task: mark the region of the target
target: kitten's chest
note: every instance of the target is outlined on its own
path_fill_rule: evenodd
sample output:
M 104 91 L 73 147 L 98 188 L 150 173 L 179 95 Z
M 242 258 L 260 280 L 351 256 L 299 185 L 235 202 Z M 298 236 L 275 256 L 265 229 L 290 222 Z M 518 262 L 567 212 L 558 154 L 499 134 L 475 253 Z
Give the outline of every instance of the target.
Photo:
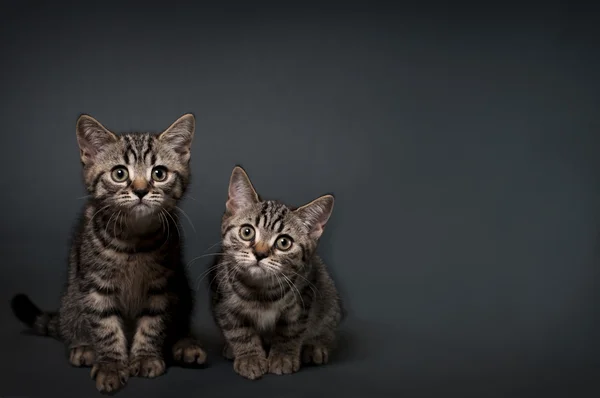
M 120 272 L 120 287 L 119 299 L 122 309 L 128 316 L 133 317 L 142 310 L 146 305 L 149 289 L 160 276 L 161 272 L 160 265 L 147 256 L 139 255 L 134 255 L 127 258 Z
M 257 330 L 264 331 L 270 331 L 274 330 L 276 325 L 282 314 L 282 308 L 278 305 L 274 304 L 268 305 L 251 305 L 247 303 L 236 303 L 240 305 L 239 310 L 245 317 L 253 323 Z

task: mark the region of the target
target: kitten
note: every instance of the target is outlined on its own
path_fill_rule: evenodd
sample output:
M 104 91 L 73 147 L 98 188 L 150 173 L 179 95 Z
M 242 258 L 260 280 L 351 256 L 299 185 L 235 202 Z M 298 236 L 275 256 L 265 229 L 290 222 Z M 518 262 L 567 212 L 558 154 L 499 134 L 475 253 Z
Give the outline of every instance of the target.
M 125 385 L 130 376 L 155 377 L 165 373 L 165 358 L 188 364 L 203 364 L 206 354 L 189 332 L 193 300 L 182 258 L 176 205 L 185 192 L 190 176 L 190 152 L 195 126 L 194 116 L 187 113 L 160 134 L 138 133 L 115 135 L 90 116 L 82 115 L 77 122 L 76 132 L 83 168 L 83 174 L 89 197 L 73 240 L 69 258 L 68 279 L 58 312 L 44 314 L 23 293 L 14 297 L 12 303 L 13 310 L 19 319 L 39 334 L 52 336 L 64 342 L 69 350 L 70 363 L 75 366 L 92 366 L 91 375 L 95 379 L 97 390 L 111 392 Z
M 264 201 L 260 199 L 243 169 L 237 166 L 231 175 L 228 200 L 222 222 L 222 255 L 213 267 L 211 278 L 212 313 L 226 341 L 223 351 L 224 357 L 234 360 L 234 371 L 249 379 L 257 379 L 266 373 L 289 374 L 299 370 L 301 363 L 326 364 L 336 339 L 336 330 L 342 316 L 341 302 L 333 282 L 324 264 L 315 252 L 320 237 L 333 209 L 334 199 L 332 195 L 325 195 L 295 210 L 275 201 Z

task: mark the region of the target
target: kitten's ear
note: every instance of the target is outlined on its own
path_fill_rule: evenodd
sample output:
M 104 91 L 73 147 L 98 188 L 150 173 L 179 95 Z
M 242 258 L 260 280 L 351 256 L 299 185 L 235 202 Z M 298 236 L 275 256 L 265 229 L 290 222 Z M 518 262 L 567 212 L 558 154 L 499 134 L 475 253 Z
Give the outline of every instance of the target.
M 228 200 L 226 204 L 226 209 L 228 214 L 233 214 L 241 209 L 252 205 L 259 202 L 259 197 L 254 188 L 247 174 L 240 166 L 236 166 L 233 171 L 230 178 Z
M 191 146 L 195 129 L 195 118 L 193 114 L 189 113 L 182 116 L 178 119 L 167 129 L 159 135 L 158 139 L 171 147 L 172 149 L 183 157 L 185 162 L 190 159 Z
M 296 215 L 299 217 L 309 230 L 309 235 L 314 239 L 319 239 L 323 232 L 324 228 L 332 213 L 334 204 L 334 197 L 331 195 L 325 195 L 295 210 Z
M 78 118 L 76 125 L 76 131 L 77 139 L 80 150 L 81 160 L 84 165 L 88 165 L 93 163 L 96 156 L 105 145 L 118 141 L 118 137 L 107 129 L 104 126 L 91 116 L 83 114 Z

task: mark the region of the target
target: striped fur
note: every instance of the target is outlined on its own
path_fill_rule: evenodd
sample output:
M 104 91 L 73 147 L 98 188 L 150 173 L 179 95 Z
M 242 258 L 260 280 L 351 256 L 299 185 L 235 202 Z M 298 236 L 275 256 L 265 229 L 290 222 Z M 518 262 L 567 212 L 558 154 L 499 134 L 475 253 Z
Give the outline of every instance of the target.
M 70 362 L 76 366 L 92 366 L 92 374 L 100 391 L 109 392 L 122 387 L 130 376 L 156 377 L 164 372 L 166 354 L 185 363 L 203 363 L 206 354 L 190 335 L 190 319 L 193 307 L 193 299 L 182 259 L 182 244 L 176 205 L 186 191 L 190 176 L 189 162 L 195 122 L 193 115 L 184 115 L 161 134 L 137 133 L 115 135 L 91 117 L 84 115 L 77 122 L 77 133 L 85 182 L 89 195 L 73 241 L 69 259 L 68 278 L 58 314 L 42 313 L 25 295 L 19 295 L 12 301 L 16 316 L 40 334 L 50 335 L 64 341 L 69 350 Z M 115 175 L 117 168 L 127 171 Z
M 260 200 L 247 175 L 240 167 L 236 167 L 231 176 L 228 201 L 222 224 L 222 255 L 211 270 L 211 299 L 213 316 L 225 339 L 224 356 L 234 360 L 234 371 L 247 378 L 256 379 L 268 372 L 276 374 L 289 374 L 299 370 L 301 361 L 306 363 L 325 364 L 336 342 L 336 330 L 341 320 L 341 303 L 334 284 L 323 263 L 316 253 L 318 241 L 333 209 L 333 196 L 326 195 L 298 209 L 292 209 L 279 202 Z

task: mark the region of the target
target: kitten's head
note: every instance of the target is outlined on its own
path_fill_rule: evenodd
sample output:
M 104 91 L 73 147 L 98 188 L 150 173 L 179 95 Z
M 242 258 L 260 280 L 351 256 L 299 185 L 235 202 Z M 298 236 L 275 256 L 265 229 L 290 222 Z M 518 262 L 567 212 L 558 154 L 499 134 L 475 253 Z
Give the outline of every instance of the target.
M 173 123 L 170 127 L 160 134 L 140 133 L 132 133 L 117 135 L 107 129 L 91 116 L 81 115 L 77 122 L 76 132 L 83 168 L 84 181 L 91 198 L 97 202 L 99 206 L 122 211 L 132 216 L 142 218 L 156 214 L 162 209 L 169 210 L 173 209 L 186 190 L 190 174 L 189 166 L 191 145 L 195 127 L 195 117 L 191 114 L 186 114 Z
M 316 248 L 318 241 L 333 210 L 334 200 L 333 195 L 325 195 L 297 209 L 292 209 L 281 203 L 268 200 L 262 201 L 252 185 L 248 176 L 241 167 L 236 167 L 231 175 L 228 199 L 222 225 L 222 244 L 227 265 L 248 278 L 258 281 L 270 279 L 276 274 L 282 273 L 289 276 L 300 273 Z

